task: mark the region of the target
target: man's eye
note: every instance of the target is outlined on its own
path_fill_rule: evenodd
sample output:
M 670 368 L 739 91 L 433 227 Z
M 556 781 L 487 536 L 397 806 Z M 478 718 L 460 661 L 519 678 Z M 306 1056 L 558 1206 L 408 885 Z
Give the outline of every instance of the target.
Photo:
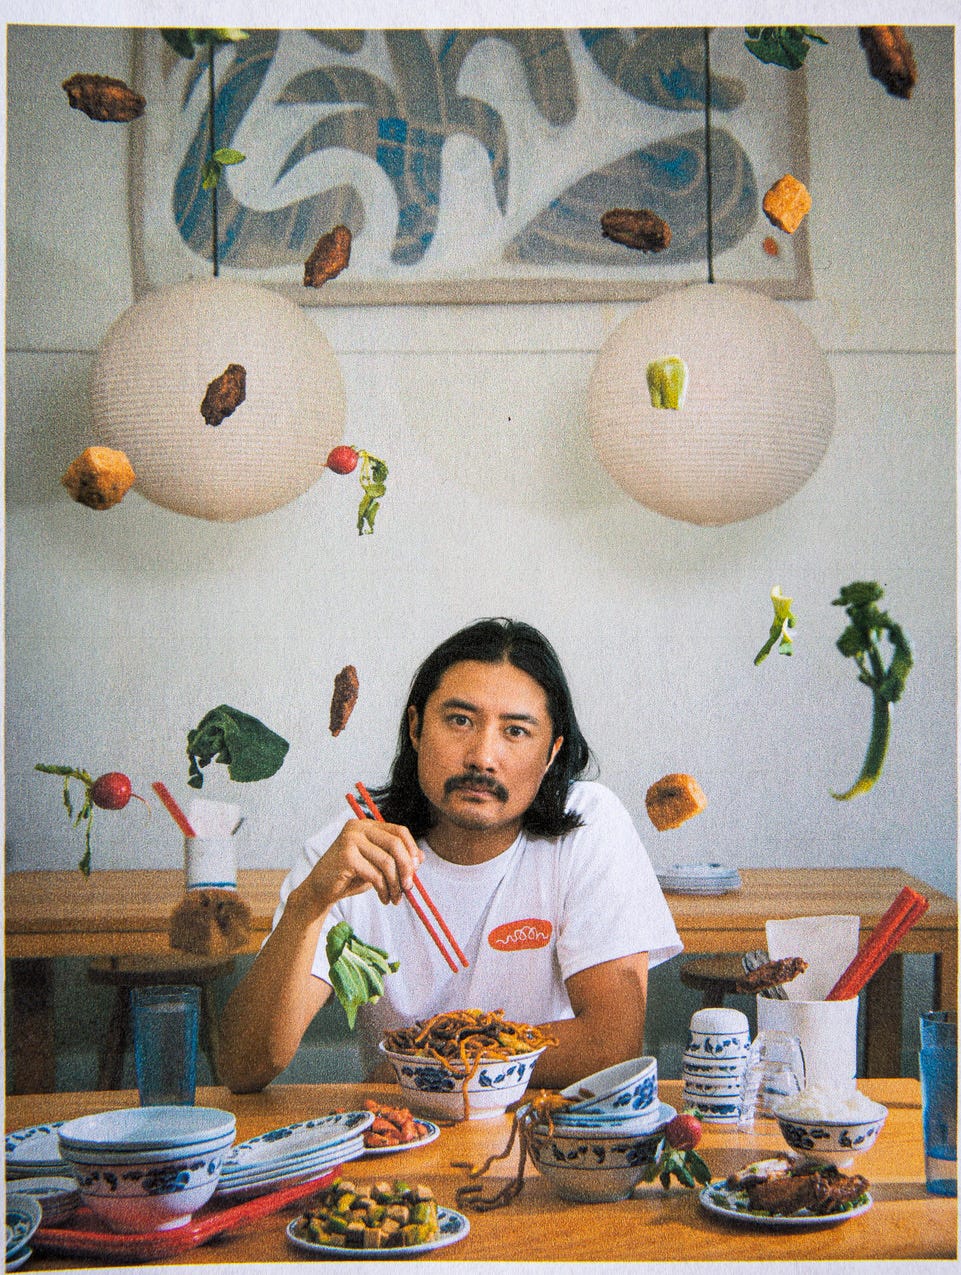
M 530 732 L 524 727 L 515 724 L 507 727 L 507 734 L 512 738 L 524 738 L 529 736 Z
M 469 724 L 469 719 L 466 714 L 459 713 L 449 714 L 447 719 L 448 723 L 457 726 L 464 726 Z

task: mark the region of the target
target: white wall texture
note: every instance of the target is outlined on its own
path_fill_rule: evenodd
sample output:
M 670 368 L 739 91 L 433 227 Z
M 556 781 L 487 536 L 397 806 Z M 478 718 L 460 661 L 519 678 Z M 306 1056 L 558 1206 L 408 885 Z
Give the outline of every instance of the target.
M 67 463 L 94 439 L 85 395 L 96 348 L 108 325 L 133 301 L 127 197 L 127 133 L 66 109 L 60 82 L 78 68 L 131 78 L 129 34 L 118 28 L 8 27 L 6 463 L 6 869 L 72 867 L 82 848 L 61 807 L 58 781 L 33 771 L 37 760 L 128 771 L 141 793 L 158 777 L 186 802 L 185 732 L 221 701 L 255 714 L 292 742 L 288 760 L 273 780 L 240 789 L 212 765 L 203 795 L 242 803 L 241 866 L 283 866 L 358 777 L 375 784 L 386 777 L 410 675 L 427 650 L 462 624 L 486 614 L 517 615 L 542 628 L 561 652 L 602 777 L 630 808 L 656 863 L 713 857 L 735 865 L 901 866 L 952 895 L 956 879 L 955 139 L 953 27 L 909 27 L 920 79 L 910 102 L 892 98 L 867 74 L 855 27 L 835 28 L 808 60 L 814 301 L 790 303 L 826 351 L 837 389 L 837 428 L 820 469 L 795 497 L 770 513 L 729 527 L 703 528 L 669 520 L 630 501 L 599 466 L 586 433 L 585 390 L 597 348 L 630 307 L 610 304 L 310 309 L 341 361 L 349 401 L 345 437 L 387 460 L 391 476 L 374 535 L 356 535 L 354 489 L 329 473 L 293 504 L 245 523 L 214 524 L 166 512 L 132 492 L 115 510 L 96 514 L 72 501 L 59 482 Z M 871 698 L 834 646 L 845 617 L 830 601 L 853 578 L 877 579 L 915 646 L 916 665 L 895 715 L 885 774 L 873 792 L 844 804 L 828 795 L 855 778 L 867 743 Z M 94 821 L 94 869 L 180 865 L 182 840 L 163 810 L 134 807 Z M 673 769 L 695 773 L 710 799 L 706 812 L 673 833 L 656 834 L 643 811 L 647 784 Z M 772 584 L 796 598 L 796 655 L 751 663 L 770 623 Z M 326 729 L 332 677 L 348 661 L 359 668 L 361 695 L 348 729 L 335 740 Z M 677 1042 L 679 1029 L 652 1005 L 652 1028 Z

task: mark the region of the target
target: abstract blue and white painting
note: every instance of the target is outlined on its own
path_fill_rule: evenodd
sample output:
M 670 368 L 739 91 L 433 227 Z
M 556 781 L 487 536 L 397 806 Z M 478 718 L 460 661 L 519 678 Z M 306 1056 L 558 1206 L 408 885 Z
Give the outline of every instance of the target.
M 701 28 L 255 30 L 239 44 L 218 46 L 215 54 L 214 143 L 243 152 L 244 161 L 225 170 L 217 194 L 217 247 L 220 272 L 299 289 L 304 304 L 449 300 L 544 300 L 642 297 L 663 286 L 708 277 L 705 36 Z M 810 295 L 806 223 L 791 237 L 771 227 L 760 208 L 764 191 L 787 171 L 805 181 L 807 164 L 803 72 L 759 63 L 745 48 L 743 28 L 718 28 L 710 35 L 712 219 L 711 259 L 717 279 L 755 284 L 778 296 Z M 210 94 L 205 50 L 190 60 L 177 57 L 156 31 L 139 34 L 137 85 L 149 101 L 135 145 L 136 243 L 141 281 L 152 286 L 211 269 L 213 196 L 200 183 L 209 144 Z M 602 236 L 599 217 L 612 207 L 652 209 L 671 226 L 670 246 L 658 254 L 635 252 Z M 349 268 L 320 291 L 301 287 L 303 262 L 319 236 L 340 223 L 354 236 Z

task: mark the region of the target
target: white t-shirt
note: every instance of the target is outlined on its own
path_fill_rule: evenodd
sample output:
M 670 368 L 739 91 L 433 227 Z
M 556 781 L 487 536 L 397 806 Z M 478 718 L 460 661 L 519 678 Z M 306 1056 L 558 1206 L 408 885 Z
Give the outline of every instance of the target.
M 385 993 L 379 1002 L 362 1006 L 357 1016 L 364 1070 L 372 1072 L 378 1060 L 376 1045 L 384 1032 L 443 1011 L 466 1008 L 501 1009 L 509 1020 L 534 1024 L 573 1017 L 564 981 L 585 967 L 645 951 L 651 968 L 681 952 L 682 944 L 649 859 L 627 810 L 609 789 L 593 781 L 573 784 L 567 807 L 581 815 L 583 826 L 558 838 L 535 837 L 522 832 L 505 853 L 477 866 L 456 865 L 440 858 L 421 840 L 426 856 L 417 873 L 467 958 L 470 966 L 453 973 L 405 898 L 396 905 L 383 905 L 373 890 L 342 900 L 332 908 L 317 949 L 312 973 L 329 982 L 325 946 L 326 934 L 339 920 L 346 920 L 361 939 L 384 949 L 401 963 L 397 973 L 385 976 Z M 303 880 L 340 831 L 346 819 L 338 817 L 310 839 L 283 884 L 273 924 L 277 924 L 291 890 Z

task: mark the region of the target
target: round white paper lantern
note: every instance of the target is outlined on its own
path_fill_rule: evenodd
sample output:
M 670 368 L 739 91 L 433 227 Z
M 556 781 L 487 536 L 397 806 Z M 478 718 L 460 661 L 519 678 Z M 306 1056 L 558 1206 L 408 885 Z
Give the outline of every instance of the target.
M 341 439 L 347 406 L 340 367 L 322 331 L 292 302 L 269 290 L 218 278 L 183 283 L 150 292 L 113 323 L 99 349 L 91 380 L 92 415 L 98 443 L 125 451 L 138 477 L 134 488 L 151 501 L 177 512 L 210 520 L 235 521 L 275 509 L 306 491 L 323 472 L 328 452 Z M 208 386 L 232 364 L 240 364 L 246 371 L 245 399 L 217 425 L 208 424 L 200 409 Z
M 775 507 L 793 495 L 816 470 L 828 445 L 835 418 L 834 385 L 826 359 L 807 328 L 790 310 L 759 293 L 728 285 L 698 284 L 673 291 L 639 307 L 611 335 L 600 350 L 589 384 L 588 408 L 593 444 L 602 463 L 622 489 L 645 506 L 669 517 L 703 525 L 720 525 L 749 518 Z M 687 364 L 686 394 L 679 409 L 652 406 L 647 380 L 648 363 L 674 355 Z

